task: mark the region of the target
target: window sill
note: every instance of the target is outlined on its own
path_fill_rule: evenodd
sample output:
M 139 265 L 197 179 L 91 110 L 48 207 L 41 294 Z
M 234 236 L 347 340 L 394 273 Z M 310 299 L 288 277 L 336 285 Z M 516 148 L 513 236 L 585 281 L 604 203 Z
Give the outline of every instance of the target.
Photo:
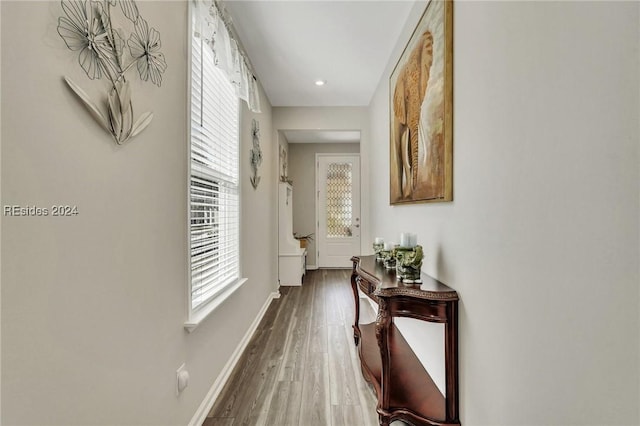
M 190 334 L 199 325 L 214 311 L 232 295 L 236 291 L 249 279 L 246 278 L 241 278 L 231 285 L 220 294 L 212 300 L 205 306 L 195 312 L 190 316 L 189 320 L 184 323 L 184 327 Z

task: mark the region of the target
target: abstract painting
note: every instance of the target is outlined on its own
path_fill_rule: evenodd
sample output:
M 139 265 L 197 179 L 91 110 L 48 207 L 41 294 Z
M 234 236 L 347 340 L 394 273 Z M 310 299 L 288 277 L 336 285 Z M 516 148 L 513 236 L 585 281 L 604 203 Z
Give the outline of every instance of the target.
M 423 202 L 452 201 L 452 55 L 453 51 L 452 28 L 452 0 L 431 0 L 412 35 L 390 77 L 390 204 L 397 204 Z

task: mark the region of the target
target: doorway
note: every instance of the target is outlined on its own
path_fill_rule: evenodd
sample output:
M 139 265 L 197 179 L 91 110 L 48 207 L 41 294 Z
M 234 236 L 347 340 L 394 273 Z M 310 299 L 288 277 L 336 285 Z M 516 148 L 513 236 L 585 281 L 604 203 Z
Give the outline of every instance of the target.
M 360 253 L 361 218 L 360 213 L 360 154 L 316 154 L 317 233 L 318 267 L 323 268 L 351 268 L 351 257 Z

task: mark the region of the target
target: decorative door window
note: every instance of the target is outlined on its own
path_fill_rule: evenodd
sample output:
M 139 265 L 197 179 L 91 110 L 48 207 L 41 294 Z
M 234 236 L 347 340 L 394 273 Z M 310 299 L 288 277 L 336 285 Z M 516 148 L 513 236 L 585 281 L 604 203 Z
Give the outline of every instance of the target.
M 352 194 L 353 190 L 352 163 L 330 163 L 327 168 L 326 184 L 327 198 L 326 206 L 327 222 L 327 238 L 343 238 L 352 236 Z

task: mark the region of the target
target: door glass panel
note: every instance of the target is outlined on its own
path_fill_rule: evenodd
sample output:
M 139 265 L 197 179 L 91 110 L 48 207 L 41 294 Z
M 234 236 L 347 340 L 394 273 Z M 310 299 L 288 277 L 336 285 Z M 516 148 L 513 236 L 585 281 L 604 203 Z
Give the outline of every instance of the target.
M 327 168 L 326 185 L 327 202 L 326 203 L 327 233 L 326 238 L 332 238 L 349 237 L 353 234 L 351 229 L 352 221 L 352 163 L 330 163 Z

